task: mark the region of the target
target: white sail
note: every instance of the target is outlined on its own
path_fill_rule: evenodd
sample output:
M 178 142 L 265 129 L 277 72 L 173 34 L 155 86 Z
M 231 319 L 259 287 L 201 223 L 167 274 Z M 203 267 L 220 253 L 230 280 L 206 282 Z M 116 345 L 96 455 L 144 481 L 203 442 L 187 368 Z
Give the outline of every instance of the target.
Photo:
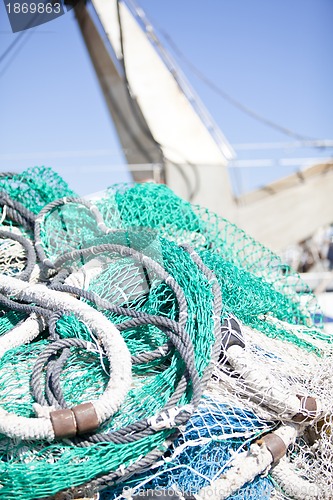
M 178 194 L 206 207 L 236 223 L 257 239 L 276 251 L 307 238 L 321 225 L 331 223 L 333 219 L 333 204 L 330 197 L 333 192 L 333 163 L 310 168 L 304 171 L 302 176 L 293 176 L 269 185 L 262 189 L 236 200 L 231 189 L 227 166 L 234 153 L 230 145 L 202 105 L 194 96 L 180 73 L 176 72 L 165 55 L 150 25 L 143 26 L 125 3 L 114 0 L 91 0 L 117 60 L 112 63 L 118 72 L 118 78 L 106 76 L 108 66 L 106 50 L 96 46 L 81 24 L 81 28 L 127 158 L 130 163 L 162 163 L 167 184 Z M 115 103 L 123 110 L 121 120 L 115 109 Z M 118 95 L 112 104 L 108 94 Z M 81 10 L 90 17 L 82 5 Z
M 231 188 L 226 165 L 233 153 L 231 147 L 224 138 L 218 144 L 180 87 L 179 83 L 154 48 L 126 5 L 120 2 L 118 14 L 116 0 L 93 0 L 93 4 L 103 27 L 118 58 L 122 56 L 119 25 L 122 33 L 124 58 L 127 78 L 133 95 L 138 104 L 155 139 L 161 146 L 166 162 L 166 175 L 168 184 L 180 195 L 187 196 L 189 189 L 179 171 L 182 171 L 189 185 L 193 185 L 195 181 L 193 168 L 197 168 L 198 182 L 200 186 L 200 195 L 192 199 L 215 210 L 222 209 L 227 216 L 231 216 L 234 208 Z

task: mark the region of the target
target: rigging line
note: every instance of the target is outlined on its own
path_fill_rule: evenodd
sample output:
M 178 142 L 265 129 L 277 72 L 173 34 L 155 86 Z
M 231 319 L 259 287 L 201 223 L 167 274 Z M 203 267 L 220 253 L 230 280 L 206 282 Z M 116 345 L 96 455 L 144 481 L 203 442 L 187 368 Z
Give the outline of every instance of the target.
M 194 197 L 197 193 L 199 189 L 199 185 L 198 174 L 196 167 L 196 165 L 190 164 L 192 168 L 195 178 L 194 180 L 195 184 L 192 188 L 191 183 L 189 178 L 186 173 L 185 170 L 182 165 L 166 158 L 169 163 L 172 164 L 179 173 L 185 182 L 188 193 L 188 201 L 192 201 Z
M 25 31 L 21 32 L 27 34 L 27 35 L 24 40 L 20 38 L 19 40 L 22 40 L 22 43 L 16 47 L 16 49 L 12 54 L 5 65 L 4 66 L 0 74 L 0 77 L 4 77 L 3 76 L 6 72 L 12 63 L 16 58 L 21 51 L 26 45 L 26 44 L 33 33 L 32 31 L 26 32 L 28 31 Z M 16 41 L 19 38 L 17 37 Z
M 15 38 L 12 43 L 8 46 L 0 56 L 0 62 L 1 64 L 4 60 L 12 51 L 18 43 L 24 36 L 26 34 L 31 34 L 31 32 L 28 33 L 27 30 L 33 27 L 34 27 L 34 23 L 38 17 L 42 19 L 48 13 L 45 11 L 42 13 L 36 12 L 36 13 L 29 21 L 26 25 L 19 33 Z M 51 3 L 53 4 L 57 1 L 55 0 L 51 0 Z M 17 53 L 20 49 L 18 49 Z M 38 24 L 42 24 L 42 21 L 41 23 Z
M 130 126 L 126 118 L 126 113 L 118 101 L 113 91 L 113 86 L 107 85 L 105 82 L 105 78 L 100 84 L 105 94 L 107 102 L 110 102 L 114 110 L 114 112 L 119 122 L 127 132 L 127 133 L 134 144 L 136 148 L 145 158 L 148 163 L 154 163 L 150 157 L 149 152 L 139 140 L 132 126 Z M 83 25 L 85 18 L 84 9 L 81 13 L 81 9 L 75 8 L 75 14 L 78 22 L 80 26 Z M 97 72 L 103 71 L 99 61 L 92 60 L 94 67 Z M 132 105 L 128 91 L 128 89 L 125 85 L 124 89 L 126 93 L 127 100 L 129 100 L 129 104 L 132 109 Z M 123 146 L 122 150 L 126 157 L 126 153 L 131 152 L 131 148 L 124 148 Z
M 120 0 L 117 0 L 117 13 L 119 29 L 121 56 L 120 62 L 124 73 L 124 78 L 127 90 L 129 101 L 130 106 L 132 110 L 133 115 L 139 127 L 148 140 L 153 142 L 157 147 L 161 156 L 161 163 L 164 163 L 163 153 L 161 145 L 154 138 L 148 127 L 147 127 L 145 122 L 143 122 L 142 117 L 138 115 L 135 105 L 133 105 L 131 88 L 128 80 L 124 49 L 123 30 L 120 9 Z M 149 162 L 152 162 L 149 152 L 145 149 L 145 154 Z
M 1 55 L 0 58 L 0 64 L 6 58 L 15 47 L 22 38 L 23 36 L 27 34 L 27 31 L 24 30 L 20 32 L 13 41 L 5 50 Z
M 231 179 L 233 179 L 234 183 L 235 191 L 233 191 L 233 198 L 237 206 L 241 205 L 241 201 L 240 198 L 244 192 L 242 185 L 242 177 L 241 172 L 237 169 L 231 169 L 230 175 Z
M 168 33 L 161 29 L 159 30 L 174 52 L 182 62 L 186 64 L 191 71 L 207 86 L 213 91 L 232 105 L 244 113 L 256 120 L 284 134 L 301 141 L 317 141 L 317 139 L 312 137 L 301 134 L 278 124 L 264 117 L 255 111 L 240 102 L 222 89 L 211 80 L 187 58 L 183 52 L 179 48 Z
M 0 63 L 10 54 L 15 47 L 25 34 L 28 34 L 27 30 L 35 25 L 34 24 L 34 23 L 38 17 L 44 17 L 45 13 L 41 13 L 37 12 L 36 13 L 29 21 L 26 25 L 20 32 L 13 41 L 4 51 L 0 56 Z

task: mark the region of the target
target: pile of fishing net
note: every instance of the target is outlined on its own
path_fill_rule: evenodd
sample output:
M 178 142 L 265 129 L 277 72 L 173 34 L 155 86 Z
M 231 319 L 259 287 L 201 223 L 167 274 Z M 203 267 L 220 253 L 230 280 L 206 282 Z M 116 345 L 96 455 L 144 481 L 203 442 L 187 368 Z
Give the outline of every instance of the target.
M 322 328 L 316 300 L 301 280 L 279 258 L 227 220 L 181 199 L 165 186 L 151 183 L 111 186 L 97 200 L 80 199 L 51 169 L 35 168 L 19 174 L 1 174 L 0 183 L 1 230 L 0 235 L 0 494 L 5 499 L 70 498 L 98 498 L 105 500 L 146 497 L 261 499 L 271 498 L 320 499 L 333 497 L 332 378 L 332 339 Z

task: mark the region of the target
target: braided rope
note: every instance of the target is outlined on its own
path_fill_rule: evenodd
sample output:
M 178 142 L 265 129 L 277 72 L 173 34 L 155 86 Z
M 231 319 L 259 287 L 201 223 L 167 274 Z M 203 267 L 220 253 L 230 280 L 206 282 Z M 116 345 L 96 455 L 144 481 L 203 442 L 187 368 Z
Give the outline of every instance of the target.
M 98 245 L 82 250 L 69 252 L 59 256 L 53 263 L 47 255 L 49 249 L 44 247 L 41 236 L 42 225 L 50 212 L 58 207 L 71 203 L 81 205 L 90 211 L 98 229 L 104 234 L 113 231 L 107 228 L 98 210 L 93 204 L 74 198 L 65 198 L 50 204 L 42 210 L 35 225 L 36 248 L 38 257 L 48 269 L 58 272 L 50 284 L 51 292 L 60 293 L 59 297 L 68 293 L 79 297 L 105 311 L 128 318 L 117 325 L 118 331 L 123 332 L 128 329 L 136 329 L 142 325 L 152 325 L 164 333 L 170 339 L 165 344 L 152 351 L 147 351 L 131 356 L 132 363 L 138 371 L 145 369 L 144 364 L 159 361 L 167 365 L 172 362 L 174 354 L 183 362 L 178 372 L 179 380 L 174 386 L 172 395 L 157 415 L 133 422 L 116 431 L 73 439 L 73 443 L 80 447 L 91 447 L 95 444 L 103 445 L 109 442 L 121 445 L 136 442 L 162 430 L 171 429 L 163 435 L 168 436 L 167 443 L 171 442 L 171 432 L 188 419 L 210 377 L 219 357 L 221 365 L 228 365 L 233 369 L 233 374 L 258 392 L 264 392 L 270 388 L 266 383 L 266 375 L 260 378 L 247 355 L 244 345 L 233 345 L 234 330 L 229 316 L 226 321 L 230 323 L 225 330 L 221 324 L 221 314 L 222 302 L 220 287 L 213 272 L 204 265 L 198 254 L 185 244 L 182 248 L 190 254 L 192 260 L 206 277 L 212 294 L 213 326 L 215 341 L 210 347 L 210 357 L 212 363 L 205 365 L 201 379 L 198 374 L 196 355 L 191 338 L 187 331 L 187 304 L 185 294 L 177 282 L 152 259 L 137 251 L 121 245 L 110 244 Z M 104 252 L 115 253 L 124 256 L 130 256 L 145 268 L 152 269 L 172 290 L 177 302 L 178 318 L 175 320 L 112 304 L 90 291 L 81 289 L 80 272 L 85 272 L 83 260 Z M 77 314 L 67 304 L 65 307 L 55 300 L 55 295 L 42 297 L 34 289 L 30 299 L 22 293 L 11 295 L 7 288 L 2 289 L 0 279 L 0 291 L 4 292 L 0 299 L 5 306 L 31 314 L 28 319 L 32 325 L 37 319 L 36 313 L 41 315 L 40 322 L 48 325 L 52 343 L 38 357 L 34 367 L 31 388 L 40 406 L 62 409 L 68 407 L 59 381 L 72 347 L 84 350 L 87 346 L 87 342 L 77 339 L 60 339 L 57 330 L 57 324 L 60 319 L 66 324 L 65 315 L 71 313 L 78 317 L 87 324 L 84 317 Z M 138 472 L 143 467 L 147 467 L 161 455 L 162 451 L 161 447 L 155 449 L 129 466 L 100 476 L 84 484 L 80 490 L 68 490 L 62 494 L 67 495 L 96 491 L 126 474 Z M 16 222 L 23 224 L 23 215 L 8 203 L 7 210 L 10 217 L 16 217 Z M 34 338 L 25 333 L 13 345 L 19 345 Z M 80 269 L 74 277 L 75 268 L 71 263 L 79 257 L 80 261 L 76 267 Z M 3 337 L 12 337 L 20 331 L 17 327 Z M 258 474 L 259 467 L 253 473 L 244 461 L 246 470 L 254 477 Z M 191 405 L 180 405 L 185 393 Z M 272 458 L 262 446 L 263 453 L 271 465 Z M 40 418 L 47 418 L 43 407 L 40 412 Z M 45 390 L 41 389 L 41 378 L 45 379 Z M 296 411 L 296 400 L 293 400 L 293 412 Z M 81 280 L 86 287 L 89 280 Z M 31 302 L 26 305 L 16 301 Z M 82 238 L 82 245 L 89 244 Z M 103 350 L 99 348 L 99 353 L 103 357 Z M 261 461 L 261 473 L 265 460 Z M 87 305 L 82 301 L 76 301 L 82 305 Z M 41 376 L 45 369 L 45 378 Z M 58 331 L 61 332 L 61 323 Z M 61 269 L 64 265 L 67 269 Z
M 0 338 L 0 358 L 8 351 L 11 349 L 28 343 L 35 339 L 43 330 L 46 324 L 43 316 L 39 316 L 34 312 L 24 321 L 2 336 Z M 18 304 L 13 302 L 15 306 Z M 1 301 L 1 294 L 0 296 L 0 303 Z M 44 309 L 43 314 L 44 316 Z
M 22 280 L 29 280 L 36 264 L 36 254 L 33 246 L 31 242 L 26 238 L 20 235 L 8 231 L 0 230 L 0 239 L 9 239 L 18 242 L 22 246 L 26 253 L 26 265 L 24 270 L 19 273 L 18 277 Z
M 26 229 L 31 230 L 35 222 L 35 215 L 22 204 L 19 202 L 13 199 L 4 191 L 0 191 L 0 206 L 6 206 L 6 216 L 10 220 L 17 223 Z
M 130 355 L 125 343 L 116 327 L 99 312 L 74 298 L 49 289 L 44 285 L 31 285 L 27 283 L 10 277 L 0 276 L 0 291 L 14 295 L 17 299 L 30 300 L 52 311 L 61 309 L 64 313 L 70 313 L 74 314 L 85 322 L 91 330 L 102 342 L 112 367 L 112 377 L 108 383 L 103 396 L 93 402 L 99 424 L 103 422 L 116 412 L 126 395 L 131 383 L 131 366 Z M 0 415 L 6 418 L 0 426 L 0 432 L 12 437 L 16 436 L 26 439 L 48 439 L 53 440 L 55 436 L 50 420 L 46 418 L 31 419 L 23 417 L 18 417 L 1 409 Z M 35 381 L 38 366 L 43 362 L 39 359 L 32 377 L 32 385 Z M 52 354 L 53 344 L 44 351 Z
M 222 500 L 226 499 L 241 488 L 245 483 L 253 481 L 258 475 L 270 469 L 275 458 L 272 454 L 272 450 L 263 442 L 258 441 L 251 445 L 249 450 L 239 454 L 234 459 L 231 468 L 224 473 L 222 477 L 211 482 L 211 484 L 201 489 L 195 496 L 197 500 L 206 500 L 210 499 L 217 500 Z M 290 444 L 294 443 L 299 431 L 299 427 L 295 425 L 282 425 L 270 434 L 281 441 L 286 451 Z
M 53 269 L 54 265 L 48 257 L 45 252 L 41 234 L 41 228 L 46 216 L 54 210 L 54 209 L 71 203 L 84 206 L 91 212 L 95 219 L 98 228 L 105 234 L 111 232 L 112 230 L 106 226 L 98 209 L 94 204 L 84 199 L 72 197 L 65 197 L 51 202 L 44 207 L 39 213 L 35 220 L 34 232 L 35 248 L 40 261 L 48 268 Z
M 221 326 L 220 322 L 222 306 L 222 302 L 221 291 L 214 273 L 205 266 L 198 254 L 188 245 L 182 246 L 189 254 L 198 267 L 205 275 L 212 286 L 214 293 L 214 300 L 213 309 L 215 341 L 212 348 L 211 359 L 211 363 L 207 365 L 201 380 L 200 391 L 200 396 L 192 399 L 191 403 L 196 407 L 199 402 L 203 389 L 207 384 L 212 372 L 214 364 L 217 362 L 220 352 L 221 346 Z M 64 285 L 55 285 L 58 289 L 79 295 L 94 303 L 98 306 L 104 309 L 113 311 L 126 316 L 132 316 L 135 318 L 118 325 L 120 330 L 133 324 L 142 324 L 146 321 L 154 321 L 157 326 L 163 322 L 168 318 L 162 318 L 150 315 L 123 307 L 115 306 L 100 298 L 95 293 L 82 290 Z M 138 439 L 147 436 L 153 432 L 153 428 L 145 427 L 152 422 L 146 421 L 137 422 L 110 434 L 97 434 L 81 442 L 76 438 L 75 443 L 86 446 L 90 443 L 94 443 L 103 442 L 111 440 L 117 443 L 122 443 L 126 440 L 131 441 L 133 433 L 137 432 Z M 116 479 L 124 475 L 124 470 L 120 473 L 116 471 L 101 476 L 86 483 L 75 489 L 75 495 L 90 495 L 94 492 L 113 484 Z M 126 469 L 126 475 L 130 475 L 150 466 L 163 454 L 163 450 L 157 448 Z M 182 385 L 186 385 L 186 381 L 183 376 L 173 396 L 176 402 L 183 389 Z M 178 426 L 185 423 L 188 419 L 188 415 L 182 418 L 178 414 L 174 420 L 174 425 Z M 182 330 L 179 324 L 168 319 L 168 326 L 177 329 L 177 333 L 181 336 Z M 59 500 L 71 498 L 71 489 L 60 493 Z M 82 253 L 87 254 L 87 251 L 79 251 L 78 253 L 72 252 L 72 254 L 78 255 Z M 174 402 L 170 400 L 165 409 L 171 406 Z M 178 435 L 175 432 L 173 439 Z M 173 291 L 177 294 L 177 289 Z M 148 258 L 145 262 L 149 262 Z
M 293 470 L 288 460 L 284 457 L 270 472 L 271 477 L 278 483 L 280 489 L 286 494 L 296 500 L 317 500 L 327 498 L 324 493 L 316 484 L 305 479 L 300 478 Z

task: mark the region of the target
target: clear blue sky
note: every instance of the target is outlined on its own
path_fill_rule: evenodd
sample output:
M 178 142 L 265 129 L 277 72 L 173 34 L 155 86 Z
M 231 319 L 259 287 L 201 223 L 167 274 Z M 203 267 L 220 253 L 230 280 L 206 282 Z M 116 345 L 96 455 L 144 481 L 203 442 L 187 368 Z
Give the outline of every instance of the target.
M 322 139 L 333 139 L 333 94 L 332 90 L 333 72 L 333 4 L 331 0 L 137 0 L 155 26 L 167 32 L 182 52 L 211 80 L 236 99 L 272 121 L 306 136 Z M 20 170 L 35 165 L 51 166 L 61 174 L 80 195 L 95 192 L 114 182 L 128 180 L 123 156 L 73 13 L 69 12 L 56 20 L 29 31 L 11 54 L 0 65 L 1 114 L 0 153 L 0 170 Z M 187 67 L 183 65 L 182 69 L 231 144 L 258 142 L 289 142 L 293 140 L 263 125 L 242 113 L 205 86 Z M 281 166 L 279 169 L 242 169 L 237 171 L 238 185 L 244 189 L 252 188 L 290 172 Z M 19 34 L 12 34 L 3 4 L 0 0 L 0 56 Z M 332 155 L 332 149 L 321 153 L 326 156 Z M 307 154 L 315 156 L 318 152 L 308 150 Z M 278 151 L 279 156 L 284 156 L 286 151 Z M 294 152 L 301 157 L 304 152 Z M 260 156 L 267 158 L 267 151 Z

